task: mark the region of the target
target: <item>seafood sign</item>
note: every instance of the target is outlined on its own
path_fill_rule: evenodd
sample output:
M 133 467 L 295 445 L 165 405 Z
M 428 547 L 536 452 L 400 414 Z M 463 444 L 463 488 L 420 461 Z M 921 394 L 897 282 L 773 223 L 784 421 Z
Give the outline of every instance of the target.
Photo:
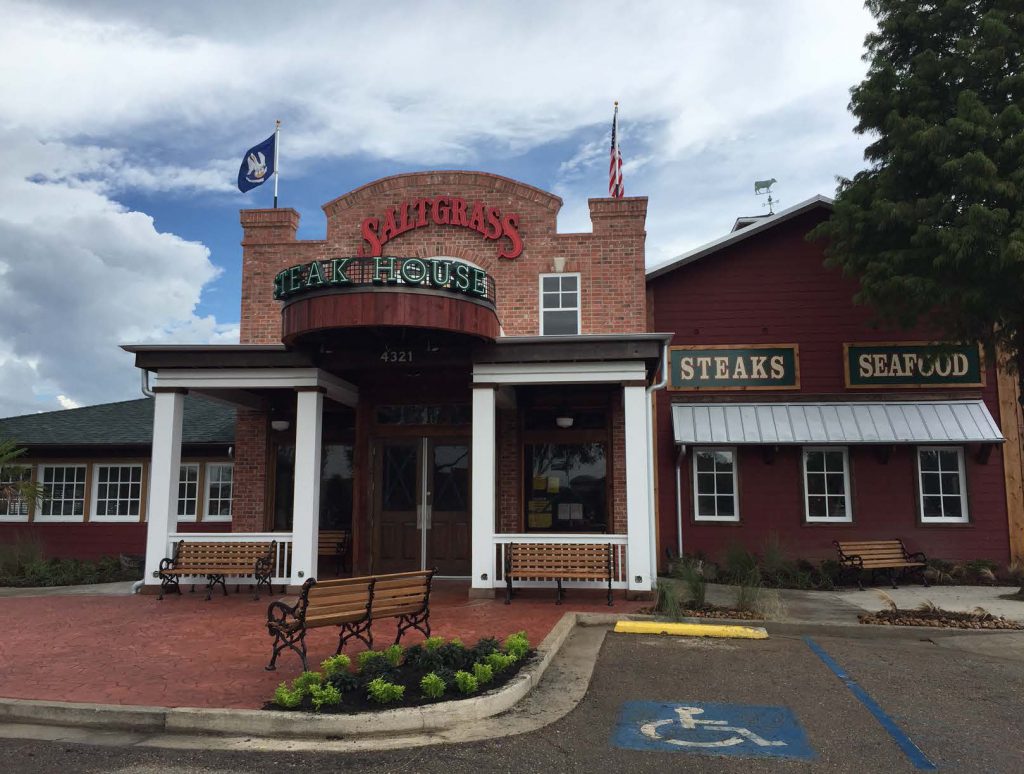
M 891 343 L 844 343 L 846 378 L 848 387 L 888 387 L 905 388 L 936 386 L 953 387 L 984 387 L 984 368 L 980 348 L 976 345 L 949 345 L 907 342 Z

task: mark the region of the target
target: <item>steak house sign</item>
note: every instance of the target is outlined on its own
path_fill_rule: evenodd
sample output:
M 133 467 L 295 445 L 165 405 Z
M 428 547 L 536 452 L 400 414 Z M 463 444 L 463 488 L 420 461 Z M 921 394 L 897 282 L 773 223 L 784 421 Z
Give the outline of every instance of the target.
M 361 257 L 382 255 L 382 247 L 392 239 L 411 230 L 433 225 L 448 225 L 461 227 L 476 231 L 486 239 L 494 241 L 508 240 L 498 245 L 498 258 L 515 259 L 523 252 L 523 242 L 518 232 L 519 216 L 513 212 L 503 214 L 501 210 L 480 201 L 467 202 L 463 197 L 439 196 L 431 198 L 419 198 L 403 202 L 388 209 L 382 217 L 371 216 L 364 219 L 361 224 L 361 235 L 364 241 L 359 253 Z

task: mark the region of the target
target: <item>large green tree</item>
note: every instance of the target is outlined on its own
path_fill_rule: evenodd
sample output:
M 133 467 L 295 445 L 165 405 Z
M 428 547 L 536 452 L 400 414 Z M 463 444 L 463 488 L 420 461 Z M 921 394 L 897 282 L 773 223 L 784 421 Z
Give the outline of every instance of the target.
M 1024 2 L 1020 0 L 869 0 L 865 3 L 877 20 L 877 30 L 866 37 L 867 76 L 852 92 L 850 108 L 857 120 L 856 130 L 870 141 L 864 155 L 870 166 L 851 179 L 840 179 L 833 217 L 814 231 L 811 238 L 827 238 L 828 262 L 861 281 L 857 299 L 873 308 L 881 322 L 907 327 L 923 323 L 951 342 L 979 341 L 1006 353 L 1024 381 L 1024 52 Z

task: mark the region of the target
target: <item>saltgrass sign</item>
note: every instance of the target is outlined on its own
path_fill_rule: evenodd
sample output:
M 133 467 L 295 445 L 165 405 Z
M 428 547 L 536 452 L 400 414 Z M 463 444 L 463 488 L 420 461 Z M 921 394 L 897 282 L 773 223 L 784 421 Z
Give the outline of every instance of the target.
M 985 385 L 984 365 L 979 345 L 947 345 L 912 342 L 889 343 L 844 343 L 844 360 L 847 388 L 887 387 L 892 388 L 951 387 L 980 387 Z
M 794 344 L 761 345 L 679 346 L 670 348 L 670 389 L 681 391 L 714 390 L 779 390 L 799 388 L 799 369 L 798 346 Z

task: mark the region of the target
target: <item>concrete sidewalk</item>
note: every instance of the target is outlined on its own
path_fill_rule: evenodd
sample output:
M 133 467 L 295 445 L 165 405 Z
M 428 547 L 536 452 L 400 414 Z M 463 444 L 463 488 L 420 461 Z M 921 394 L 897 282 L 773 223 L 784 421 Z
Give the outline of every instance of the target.
M 970 612 L 979 606 L 994 615 L 1003 616 L 1011 620 L 1024 621 L 1024 601 L 1001 598 L 1017 591 L 1016 587 L 959 586 L 934 586 L 906 585 L 897 589 L 881 586 L 859 590 L 855 588 L 832 591 L 819 591 L 784 589 L 770 589 L 765 591 L 771 595 L 776 595 L 781 602 L 777 613 L 768 615 L 769 620 L 785 623 L 827 625 L 858 625 L 857 616 L 865 611 L 878 611 L 888 607 L 878 591 L 891 597 L 900 609 L 914 609 L 927 600 L 947 611 Z M 712 604 L 728 607 L 734 606 L 736 599 L 736 587 L 722 584 L 707 585 L 707 601 Z M 677 580 L 661 578 L 673 582 L 682 591 L 682 583 Z
M 40 597 L 59 596 L 131 596 L 134 580 L 117 582 L 69 586 L 25 587 L 0 587 L 0 598 Z

